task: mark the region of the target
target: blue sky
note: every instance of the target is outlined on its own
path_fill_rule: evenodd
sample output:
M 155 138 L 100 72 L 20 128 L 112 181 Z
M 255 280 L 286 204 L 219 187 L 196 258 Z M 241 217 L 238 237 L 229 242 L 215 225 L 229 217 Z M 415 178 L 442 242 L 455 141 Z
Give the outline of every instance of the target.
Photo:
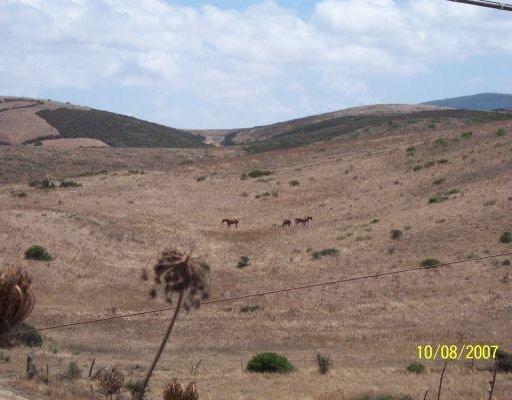
M 217 1 L 181 0 L 0 0 L 0 94 L 55 99 L 126 114 L 180 128 L 231 128 L 257 125 L 360 105 L 379 103 L 413 103 L 481 92 L 512 92 L 512 41 L 504 39 L 512 37 L 512 13 L 455 3 L 444 0 L 250 0 L 223 0 Z

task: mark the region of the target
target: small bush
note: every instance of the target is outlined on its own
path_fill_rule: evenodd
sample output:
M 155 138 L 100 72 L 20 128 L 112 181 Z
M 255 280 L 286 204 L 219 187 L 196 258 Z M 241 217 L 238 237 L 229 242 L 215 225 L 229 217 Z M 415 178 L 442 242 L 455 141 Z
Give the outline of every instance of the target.
M 250 260 L 251 259 L 247 256 L 241 256 L 239 261 L 238 262 L 237 267 L 239 268 L 243 268 L 251 265 Z
M 261 170 L 253 170 L 247 174 L 248 177 L 255 178 L 259 178 L 259 177 L 271 175 L 272 173 L 271 171 Z
M 512 243 L 512 234 L 510 231 L 506 231 L 501 234 L 499 239 L 501 243 L 506 243 L 504 244 Z
M 436 139 L 434 142 L 435 145 L 440 146 L 446 146 L 448 143 L 448 141 L 444 138 L 441 137 L 441 138 Z
M 27 193 L 23 191 L 19 192 L 13 192 L 12 195 L 16 197 L 23 198 L 27 197 Z
M 301 183 L 297 180 L 291 180 L 290 182 L 289 180 L 289 185 L 292 186 L 299 186 L 300 184 Z
M 429 258 L 422 260 L 419 265 L 421 266 L 420 267 L 428 268 L 432 268 L 437 266 L 441 264 L 441 263 L 438 259 Z
M 435 203 L 442 202 L 448 199 L 448 197 L 443 195 L 435 194 L 437 195 L 431 195 L 433 196 L 429 197 L 428 202 L 430 204 Z
M 32 246 L 28 248 L 25 252 L 25 258 L 28 259 L 42 261 L 51 261 L 53 257 L 49 254 L 45 248 L 39 245 L 32 245 Z
M 292 364 L 285 357 L 275 353 L 271 352 L 264 352 L 256 355 L 251 358 L 247 365 L 247 370 L 251 372 L 264 373 L 289 373 L 294 369 Z
M 1 352 L 0 353 L 0 362 L 4 362 L 5 363 L 10 362 L 10 358 L 9 356 L 5 356 L 5 354 Z
M 35 146 L 41 146 L 44 144 L 39 140 L 36 141 L 32 144 Z
M 449 160 L 447 159 L 441 159 L 437 160 L 437 163 L 440 164 L 445 164 L 449 163 Z
M 442 177 L 435 179 L 433 182 L 434 185 L 438 185 L 442 184 L 445 180 L 445 177 Z
M 473 133 L 474 132 L 469 131 L 468 132 L 464 132 L 461 134 L 461 138 L 464 139 L 470 139 L 472 137 Z
M 372 219 L 370 222 L 370 224 L 375 224 L 380 222 L 380 219 Z
M 433 160 L 429 160 L 424 163 L 424 168 L 429 168 L 435 165 L 437 163 Z
M 390 238 L 394 240 L 398 240 L 402 237 L 403 233 L 401 230 L 397 229 L 394 229 L 390 231 Z
M 416 148 L 413 146 L 411 146 L 406 148 L 406 155 L 409 156 L 414 156 L 416 152 Z
M 501 128 L 496 131 L 496 136 L 500 137 L 505 135 L 505 130 Z
M 460 193 L 460 190 L 456 189 L 450 189 L 449 191 L 444 194 L 447 195 L 452 195 Z
M 312 254 L 312 258 L 316 260 L 320 259 L 325 256 L 329 256 L 334 257 L 339 255 L 339 250 L 338 250 L 334 248 L 327 248 L 322 250 L 313 252 Z
M 17 341 L 21 344 L 30 347 L 41 347 L 43 344 L 43 339 L 39 332 L 33 331 L 35 328 L 31 325 L 27 323 L 23 322 L 18 324 L 16 328 L 17 332 Z
M 134 380 L 136 381 L 131 380 L 125 384 L 124 388 L 131 394 L 132 398 L 136 398 L 135 396 L 139 394 L 142 390 L 144 382 L 144 381 L 145 380 L 142 379 L 138 380 Z M 146 388 L 146 393 L 149 392 L 149 388 Z
M 414 362 L 410 364 L 409 364 L 406 369 L 410 372 L 412 373 L 421 374 L 425 371 L 425 365 L 419 362 Z
M 80 187 L 83 185 L 79 183 L 74 181 L 61 181 L 59 186 L 62 188 L 75 187 Z
M 332 358 L 327 355 L 324 355 L 318 352 L 317 352 L 315 356 L 319 371 L 322 374 L 326 374 L 332 368 L 333 364 Z
M 40 184 L 39 188 L 44 189 L 48 189 L 46 190 L 53 189 L 56 187 L 55 183 L 48 179 L 44 179 Z
M 203 175 L 204 176 L 200 176 L 196 177 L 196 181 L 199 182 L 205 181 L 207 178 L 207 177 Z
M 65 377 L 70 380 L 74 380 L 80 378 L 82 375 L 82 371 L 81 369 L 76 362 L 73 361 L 69 363 L 65 372 Z
M 496 369 L 500 372 L 512 372 L 512 354 L 506 352 L 500 349 L 496 352 L 496 358 L 498 361 L 498 369 Z
M 421 165 L 417 165 L 413 167 L 413 171 L 417 171 L 422 169 L 424 167 Z
M 262 308 L 258 305 L 248 305 L 240 307 L 240 312 L 243 313 L 254 312 L 261 309 Z
M 510 259 L 506 259 L 502 261 L 501 265 L 504 266 L 509 266 L 511 265 L 511 261 Z

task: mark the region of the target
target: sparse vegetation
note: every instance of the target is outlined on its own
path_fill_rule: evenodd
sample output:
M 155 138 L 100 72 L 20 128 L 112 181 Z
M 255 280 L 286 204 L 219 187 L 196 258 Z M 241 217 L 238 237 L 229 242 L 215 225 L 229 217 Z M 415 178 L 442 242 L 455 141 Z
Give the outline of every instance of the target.
M 445 180 L 445 177 L 442 177 L 435 179 L 433 182 L 434 185 L 438 185 L 442 184 Z
M 406 148 L 406 155 L 409 156 L 414 156 L 416 152 L 416 148 L 414 146 L 410 146 Z
M 31 245 L 25 252 L 25 257 L 26 259 L 42 261 L 51 261 L 52 257 L 45 248 L 39 245 Z
M 460 193 L 460 190 L 456 189 L 450 189 L 449 191 L 444 194 L 447 195 L 452 195 Z
M 434 141 L 434 144 L 437 146 L 447 146 L 448 144 L 448 142 L 446 138 L 440 137 Z
M 429 168 L 435 165 L 437 163 L 433 160 L 429 160 L 425 162 L 423 166 L 425 167 L 423 168 Z
M 75 361 L 71 361 L 68 365 L 65 372 L 65 377 L 70 380 L 73 380 L 81 378 L 82 374 L 82 370 L 81 369 Z
M 243 313 L 248 313 L 257 311 L 261 309 L 261 306 L 257 305 L 248 305 L 244 306 L 241 306 L 240 308 L 240 312 Z
M 199 182 L 205 181 L 207 178 L 207 176 L 203 175 L 201 176 L 196 177 L 196 181 Z
M 123 388 L 125 383 L 125 379 L 124 374 L 115 367 L 109 368 L 102 371 L 98 379 L 99 392 L 105 396 L 112 398 L 112 396 L 119 394 Z
M 413 362 L 406 367 L 407 371 L 413 373 L 418 374 L 422 374 L 425 370 L 425 365 L 419 362 Z
M 500 235 L 499 239 L 501 243 L 506 243 L 504 244 L 512 243 L 512 233 L 509 231 L 505 231 Z
M 12 195 L 19 198 L 23 198 L 27 197 L 27 193 L 23 191 L 19 191 L 21 192 L 12 192 Z
M 496 136 L 500 137 L 505 135 L 505 133 L 506 133 L 504 129 L 501 128 L 496 131 Z
M 380 219 L 375 219 L 377 218 L 373 219 L 369 222 L 372 224 L 376 224 L 380 222 Z
M 62 188 L 77 187 L 81 187 L 82 185 L 82 184 L 75 181 L 61 181 L 59 186 Z
M 258 178 L 263 176 L 267 176 L 272 174 L 272 172 L 267 170 L 263 170 L 255 169 L 257 170 L 253 170 L 247 174 L 248 177 L 253 178 Z
M 379 393 L 375 394 L 367 394 L 359 395 L 353 398 L 352 400 L 414 400 L 412 396 L 407 394 L 392 394 L 382 393 Z
M 250 258 L 247 256 L 241 256 L 239 262 L 238 260 L 237 268 L 244 268 L 251 265 Z
M 417 171 L 423 169 L 423 166 L 418 164 L 419 165 L 415 165 L 413 168 L 413 171 Z
M 15 328 L 17 332 L 17 341 L 21 344 L 30 347 L 41 347 L 43 344 L 43 339 L 39 332 L 32 330 L 36 329 L 31 325 L 27 323 L 22 322 Z
M 471 131 L 466 131 L 468 132 L 463 132 L 460 136 L 461 138 L 466 140 L 469 139 L 473 136 L 473 132 Z
M 320 373 L 323 375 L 330 371 L 333 365 L 333 362 L 331 357 L 318 352 L 315 355 L 315 359 Z
M 441 264 L 441 262 L 437 259 L 432 258 L 428 258 L 423 260 L 419 263 L 420 267 L 428 268 L 432 268 L 437 266 Z
M 428 202 L 429 204 L 442 202 L 447 200 L 448 198 L 448 196 L 437 194 L 436 194 L 429 197 Z
M 511 265 L 511 261 L 510 259 L 506 259 L 502 261 L 501 265 L 504 266 L 509 266 Z
M 171 382 L 165 387 L 163 394 L 163 400 L 198 400 L 199 396 L 198 390 L 193 382 L 189 382 L 185 388 L 176 378 L 173 378 Z
M 299 186 L 300 184 L 301 183 L 297 180 L 290 180 L 289 183 L 290 186 Z
M 262 373 L 289 373 L 294 369 L 292 364 L 285 357 L 275 353 L 271 352 L 264 352 L 256 355 L 251 358 L 247 365 L 247 370 L 251 372 Z
M 496 358 L 498 361 L 498 371 L 500 372 L 504 372 L 508 373 L 512 372 L 512 354 L 509 353 L 501 349 L 497 349 L 499 350 L 496 353 Z
M 312 258 L 316 260 L 320 259 L 327 256 L 334 257 L 338 256 L 340 251 L 334 248 L 327 248 L 319 251 L 314 251 L 312 254 Z
M 403 236 L 403 232 L 401 230 L 397 229 L 392 229 L 390 232 L 390 238 L 394 240 L 399 240 Z
M 449 160 L 447 159 L 439 159 L 438 161 L 437 159 L 437 164 L 445 164 L 449 163 Z

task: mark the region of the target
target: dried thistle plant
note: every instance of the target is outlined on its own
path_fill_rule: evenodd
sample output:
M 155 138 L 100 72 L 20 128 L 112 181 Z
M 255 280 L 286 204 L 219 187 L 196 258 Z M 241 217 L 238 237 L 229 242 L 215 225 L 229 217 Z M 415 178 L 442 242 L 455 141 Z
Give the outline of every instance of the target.
M 106 396 L 109 396 L 111 400 L 113 395 L 119 394 L 124 385 L 125 379 L 124 374 L 115 367 L 103 370 L 99 376 L 98 380 L 99 392 Z
M 163 400 L 199 400 L 199 393 L 194 383 L 195 382 L 189 382 L 186 388 L 174 378 L 165 388 L 163 394 Z
M 33 309 L 35 302 L 35 297 L 31 287 L 31 279 L 27 273 L 19 268 L 5 268 L 0 271 L 0 343 L 8 344 L 9 340 L 2 340 L 1 337 L 7 333 L 15 326 L 26 319 Z
M 155 281 L 155 285 L 150 292 L 150 296 L 157 297 L 158 288 L 163 284 L 163 292 L 164 298 L 167 302 L 172 304 L 173 297 L 178 296 L 177 303 L 172 317 L 159 349 L 148 372 L 138 398 L 142 399 L 152 374 L 169 338 L 182 305 L 188 310 L 191 308 L 199 308 L 202 300 L 206 300 L 209 296 L 209 276 L 210 268 L 208 264 L 202 261 L 192 258 L 190 254 L 186 254 L 175 248 L 170 248 L 163 251 L 154 267 Z

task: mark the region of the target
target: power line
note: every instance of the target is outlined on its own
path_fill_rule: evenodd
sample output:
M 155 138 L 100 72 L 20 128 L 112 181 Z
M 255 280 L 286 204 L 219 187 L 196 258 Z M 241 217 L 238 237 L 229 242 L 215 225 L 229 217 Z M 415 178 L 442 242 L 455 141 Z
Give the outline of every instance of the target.
M 447 0 L 449 1 L 462 3 L 479 6 L 490 8 L 498 9 L 508 11 L 512 11 L 512 5 L 510 5 L 506 3 L 494 1 L 480 0 Z
M 256 297 L 295 291 L 326 286 L 363 280 L 372 278 L 376 278 L 410 272 L 425 270 L 425 267 L 416 267 L 406 269 L 353 277 L 316 283 L 300 286 L 286 288 L 266 291 L 233 297 L 202 302 L 201 305 L 208 305 L 241 300 Z M 76 326 L 109 321 L 143 315 L 159 313 L 160 312 L 174 310 L 176 307 L 164 307 L 166 308 L 155 309 L 115 316 L 75 322 L 24 331 L 26 333 L 52 330 Z M 507 253 L 496 254 L 473 258 L 462 260 L 443 263 L 427 269 L 441 268 L 453 265 L 470 262 L 512 255 L 512 252 L 505 252 Z

